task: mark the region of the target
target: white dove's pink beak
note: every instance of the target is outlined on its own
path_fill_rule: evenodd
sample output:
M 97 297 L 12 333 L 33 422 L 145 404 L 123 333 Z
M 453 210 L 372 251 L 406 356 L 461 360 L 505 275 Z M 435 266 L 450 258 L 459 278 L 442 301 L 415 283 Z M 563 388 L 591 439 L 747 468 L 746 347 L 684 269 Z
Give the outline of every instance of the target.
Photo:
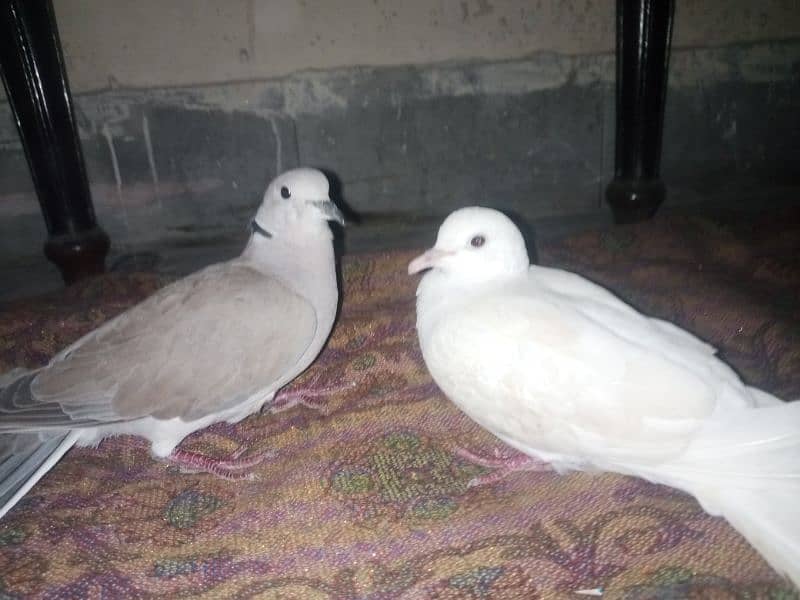
M 432 248 L 427 251 L 410 262 L 408 266 L 408 273 L 411 275 L 418 273 L 426 269 L 436 266 L 440 260 L 448 256 L 452 255 L 452 252 L 440 250 L 436 248 Z

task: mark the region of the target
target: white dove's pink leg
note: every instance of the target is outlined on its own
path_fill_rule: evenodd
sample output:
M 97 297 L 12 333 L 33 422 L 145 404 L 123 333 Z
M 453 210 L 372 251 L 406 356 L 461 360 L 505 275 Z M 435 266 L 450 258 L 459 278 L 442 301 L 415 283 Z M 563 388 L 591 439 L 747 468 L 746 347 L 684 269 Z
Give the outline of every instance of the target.
M 310 409 L 318 411 L 323 414 L 327 414 L 328 408 L 326 404 L 322 399 L 334 393 L 345 391 L 353 387 L 354 383 L 350 383 L 338 386 L 332 386 L 318 387 L 317 384 L 322 375 L 316 375 L 308 385 L 302 387 L 289 390 L 284 388 L 277 393 L 271 403 L 266 407 L 270 413 L 275 413 L 282 412 L 298 405 L 304 406 Z
M 183 468 L 210 473 L 219 477 L 230 480 L 253 479 L 253 474 L 242 472 L 259 464 L 266 459 L 274 457 L 276 453 L 272 450 L 266 450 L 244 458 L 239 458 L 245 450 L 243 446 L 226 458 L 219 459 L 179 448 L 175 448 L 167 458 L 169 462 Z
M 501 456 L 496 448 L 494 452 L 495 456 L 491 458 L 477 455 L 463 448 L 457 448 L 455 452 L 460 457 L 469 462 L 488 469 L 493 470 L 489 473 L 475 477 L 468 483 L 468 487 L 476 487 L 494 483 L 515 472 L 528 471 L 544 472 L 553 470 L 552 466 L 547 462 L 522 454 L 516 454 L 512 456 Z

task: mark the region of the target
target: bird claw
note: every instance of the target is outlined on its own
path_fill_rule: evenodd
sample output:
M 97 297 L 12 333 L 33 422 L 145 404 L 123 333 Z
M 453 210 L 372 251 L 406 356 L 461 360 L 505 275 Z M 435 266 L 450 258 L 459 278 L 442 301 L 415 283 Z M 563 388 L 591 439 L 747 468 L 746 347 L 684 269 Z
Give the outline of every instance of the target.
M 554 470 L 550 464 L 538 459 L 522 454 L 510 456 L 503 456 L 498 448 L 493 449 L 493 457 L 480 456 L 464 448 L 459 447 L 455 449 L 455 454 L 466 461 L 481 467 L 492 470 L 491 472 L 474 477 L 467 484 L 468 488 L 478 487 L 498 482 L 511 473 L 523 471 L 545 472 Z
M 275 397 L 272 402 L 268 407 L 269 412 L 273 414 L 285 411 L 298 405 L 317 411 L 324 415 L 329 414 L 329 408 L 326 402 L 317 399 L 326 397 L 334 393 L 341 392 L 351 389 L 355 384 L 351 382 L 347 384 L 336 386 L 332 386 L 316 387 L 322 375 L 315 375 L 309 384 L 303 387 L 291 390 L 281 390 Z
M 229 461 L 236 460 L 243 455 L 246 449 L 247 449 L 246 446 L 242 445 L 229 455 L 229 457 L 225 460 Z
M 177 448 L 166 458 L 169 462 L 188 472 L 205 472 L 227 480 L 254 480 L 256 474 L 243 472 L 256 466 L 268 458 L 273 458 L 277 454 L 273 449 L 259 452 L 245 458 L 241 458 L 248 447 L 242 446 L 225 458 L 215 458 L 198 453 Z
M 328 414 L 328 406 L 322 402 L 313 400 L 307 395 L 311 395 L 308 390 L 297 390 L 281 395 L 277 402 L 273 402 L 268 408 L 269 413 L 274 414 L 286 411 L 296 406 L 303 406 L 312 410 L 319 412 L 324 415 Z
M 503 479 L 510 472 L 504 471 L 496 471 L 472 478 L 467 484 L 467 489 L 493 484 Z

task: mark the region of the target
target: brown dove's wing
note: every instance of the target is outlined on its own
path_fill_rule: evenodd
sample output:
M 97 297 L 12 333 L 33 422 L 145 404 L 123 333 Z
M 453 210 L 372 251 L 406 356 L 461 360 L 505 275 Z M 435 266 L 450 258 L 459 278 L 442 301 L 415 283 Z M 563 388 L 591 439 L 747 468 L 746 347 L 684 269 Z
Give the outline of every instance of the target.
M 38 375 L 32 385 L 32 394 L 39 406 L 59 405 L 68 422 L 106 422 L 150 416 L 162 419 L 179 417 L 187 421 L 234 408 L 254 394 L 270 394 L 299 374 L 298 362 L 314 338 L 317 323 L 315 311 L 309 301 L 293 292 L 280 281 L 235 260 L 207 268 L 169 286 L 86 337 L 63 353 Z

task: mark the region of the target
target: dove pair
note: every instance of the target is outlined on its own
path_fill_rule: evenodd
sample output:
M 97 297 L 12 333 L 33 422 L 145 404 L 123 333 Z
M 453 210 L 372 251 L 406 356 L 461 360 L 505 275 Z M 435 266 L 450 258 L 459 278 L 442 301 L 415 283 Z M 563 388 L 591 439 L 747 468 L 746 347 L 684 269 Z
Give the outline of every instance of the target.
M 780 572 L 800 584 L 800 402 L 786 403 L 744 384 L 709 345 L 668 322 L 645 317 L 601 287 L 569 272 L 530 265 L 522 234 L 508 218 L 494 210 L 474 207 L 458 210 L 443 222 L 434 247 L 410 263 L 409 273 L 427 270 L 417 290 L 417 329 L 425 363 L 442 391 L 471 418 L 532 460 L 509 462 L 505 470 L 542 468 L 542 460 L 559 472 L 575 469 L 613 471 L 676 487 L 694 495 L 708 513 L 724 516 Z M 73 445 L 93 445 L 110 435 L 135 434 L 148 439 L 154 456 L 233 478 L 259 458 L 214 461 L 182 450 L 177 446 L 186 435 L 219 421 L 236 422 L 272 401 L 277 391 L 303 371 L 319 353 L 332 328 L 338 300 L 332 237 L 327 220 L 344 221 L 328 195 L 328 180 L 314 169 L 298 169 L 282 174 L 270 184 L 252 224 L 253 233 L 240 258 L 209 267 L 171 285 L 77 341 L 40 370 L 13 372 L 0 379 L 0 517 Z

